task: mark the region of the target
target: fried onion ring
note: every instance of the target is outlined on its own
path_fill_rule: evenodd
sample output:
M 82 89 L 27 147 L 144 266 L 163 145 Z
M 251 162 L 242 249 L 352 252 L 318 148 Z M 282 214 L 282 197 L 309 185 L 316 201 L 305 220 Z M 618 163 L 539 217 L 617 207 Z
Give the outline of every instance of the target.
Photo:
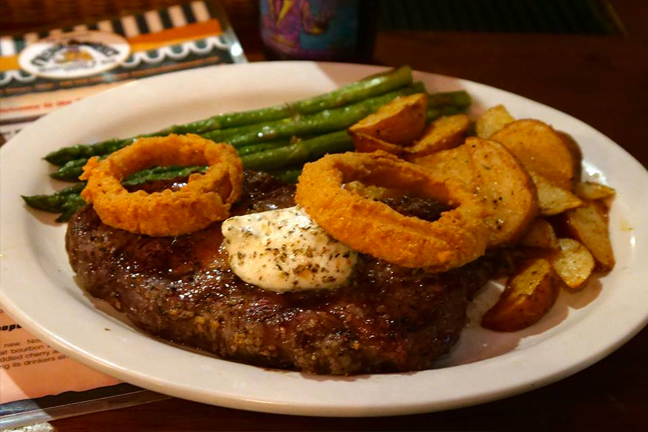
M 89 181 L 81 196 L 92 205 L 104 224 L 134 233 L 152 236 L 174 236 L 190 233 L 204 228 L 214 222 L 227 218 L 231 204 L 237 200 L 242 191 L 243 171 L 242 163 L 233 147 L 227 144 L 218 144 L 197 135 L 171 135 L 164 137 L 139 138 L 135 143 L 114 153 L 102 162 L 95 157 L 89 160 L 80 179 Z M 186 185 L 177 191 L 166 190 L 150 194 L 141 190 L 130 193 L 121 184 L 122 179 L 131 174 L 151 167 L 170 165 L 210 165 L 206 174 L 191 174 Z
M 429 271 L 445 271 L 465 264 L 477 258 L 485 253 L 489 235 L 483 219 L 487 212 L 475 195 L 462 188 L 460 183 L 453 180 L 439 180 L 419 167 L 382 151 L 371 153 L 349 153 L 328 155 L 315 162 L 305 165 L 297 186 L 296 200 L 317 223 L 332 237 L 359 251 L 395 264 L 411 268 L 424 267 Z M 363 197 L 352 191 L 344 188 L 344 184 L 354 180 L 378 186 L 401 189 L 413 196 L 433 198 L 455 208 L 442 214 L 439 220 L 431 222 L 413 217 L 404 216 L 383 203 Z

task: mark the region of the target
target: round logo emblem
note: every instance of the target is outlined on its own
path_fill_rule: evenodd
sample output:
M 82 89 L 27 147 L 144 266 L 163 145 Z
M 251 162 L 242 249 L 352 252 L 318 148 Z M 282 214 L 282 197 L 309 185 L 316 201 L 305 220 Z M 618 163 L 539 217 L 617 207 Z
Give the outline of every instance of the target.
M 48 37 L 31 44 L 22 51 L 19 56 L 19 63 L 22 69 L 29 73 L 47 78 L 60 79 L 78 78 L 97 74 L 111 69 L 118 66 L 128 58 L 130 51 L 130 46 L 124 38 L 116 34 L 94 31 L 77 31 Z

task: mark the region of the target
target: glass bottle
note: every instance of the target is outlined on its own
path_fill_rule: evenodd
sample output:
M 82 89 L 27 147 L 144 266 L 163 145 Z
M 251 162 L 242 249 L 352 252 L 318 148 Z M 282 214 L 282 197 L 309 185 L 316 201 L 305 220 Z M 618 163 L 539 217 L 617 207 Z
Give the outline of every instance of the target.
M 298 59 L 313 60 L 355 62 L 371 62 L 380 2 L 368 0 L 260 0 L 260 20 L 261 34 L 267 58 L 271 60 L 294 60 Z

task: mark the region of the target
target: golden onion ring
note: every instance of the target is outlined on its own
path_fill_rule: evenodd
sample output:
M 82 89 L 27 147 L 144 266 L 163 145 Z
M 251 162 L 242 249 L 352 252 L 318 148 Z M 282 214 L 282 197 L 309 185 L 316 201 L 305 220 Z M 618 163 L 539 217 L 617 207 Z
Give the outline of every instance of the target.
M 197 135 L 171 135 L 164 137 L 139 138 L 135 143 L 114 153 L 102 162 L 96 156 L 89 160 L 80 179 L 89 181 L 81 195 L 88 203 L 92 203 L 102 222 L 110 226 L 126 230 L 133 233 L 154 236 L 174 236 L 190 233 L 204 228 L 212 223 L 228 217 L 231 205 L 241 195 L 243 176 L 242 163 L 233 147 L 227 144 L 218 144 Z M 155 166 L 166 166 L 171 165 L 189 166 L 194 165 L 210 165 L 205 174 L 191 174 L 186 185 L 177 191 L 166 190 L 149 194 L 144 191 L 128 192 L 121 184 L 122 179 L 131 174 Z
M 372 153 L 349 153 L 328 155 L 315 162 L 305 165 L 297 186 L 296 200 L 317 223 L 332 237 L 359 251 L 395 264 L 410 268 L 425 267 L 429 271 L 445 271 L 465 264 L 484 254 L 490 236 L 483 219 L 487 212 L 475 195 L 467 191 L 455 180 L 439 180 L 421 168 L 382 151 Z M 354 180 L 382 187 L 402 189 L 412 196 L 433 198 L 454 208 L 443 213 L 438 221 L 430 222 L 414 217 L 404 216 L 383 203 L 363 197 L 352 191 L 344 188 L 344 184 Z

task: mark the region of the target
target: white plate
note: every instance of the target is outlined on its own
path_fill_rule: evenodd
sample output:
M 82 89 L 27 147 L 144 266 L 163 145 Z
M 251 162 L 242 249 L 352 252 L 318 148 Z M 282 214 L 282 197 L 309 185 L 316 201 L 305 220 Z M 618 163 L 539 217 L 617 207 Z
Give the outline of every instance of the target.
M 169 345 L 145 335 L 100 308 L 77 286 L 64 249 L 64 226 L 53 223 L 51 216 L 26 208 L 19 196 L 48 193 L 62 185 L 47 178 L 51 167 L 41 159 L 49 151 L 72 144 L 140 133 L 222 112 L 266 106 L 321 93 L 380 70 L 369 66 L 291 62 L 212 67 L 177 73 L 134 82 L 81 101 L 46 116 L 17 135 L 1 150 L 1 306 L 26 328 L 61 351 L 101 371 L 151 390 L 197 401 L 236 408 L 288 414 L 339 416 L 391 415 L 449 409 L 498 399 L 551 383 L 583 369 L 615 350 L 640 330 L 648 321 L 648 267 L 644 264 L 648 251 L 648 199 L 648 173 L 636 160 L 609 139 L 582 122 L 556 110 L 512 94 L 472 82 L 429 74 L 417 73 L 431 91 L 465 88 L 474 97 L 474 111 L 503 102 L 517 118 L 539 118 L 572 135 L 583 147 L 588 173 L 615 187 L 618 193 L 609 219 L 617 266 L 610 274 L 592 282 L 586 290 L 576 294 L 562 293 L 556 306 L 542 321 L 523 332 L 499 335 L 470 324 L 453 353 L 440 361 L 438 369 L 421 372 L 336 378 L 275 371 L 220 360 Z M 468 310 L 473 319 L 493 302 L 497 288 L 492 284 Z

